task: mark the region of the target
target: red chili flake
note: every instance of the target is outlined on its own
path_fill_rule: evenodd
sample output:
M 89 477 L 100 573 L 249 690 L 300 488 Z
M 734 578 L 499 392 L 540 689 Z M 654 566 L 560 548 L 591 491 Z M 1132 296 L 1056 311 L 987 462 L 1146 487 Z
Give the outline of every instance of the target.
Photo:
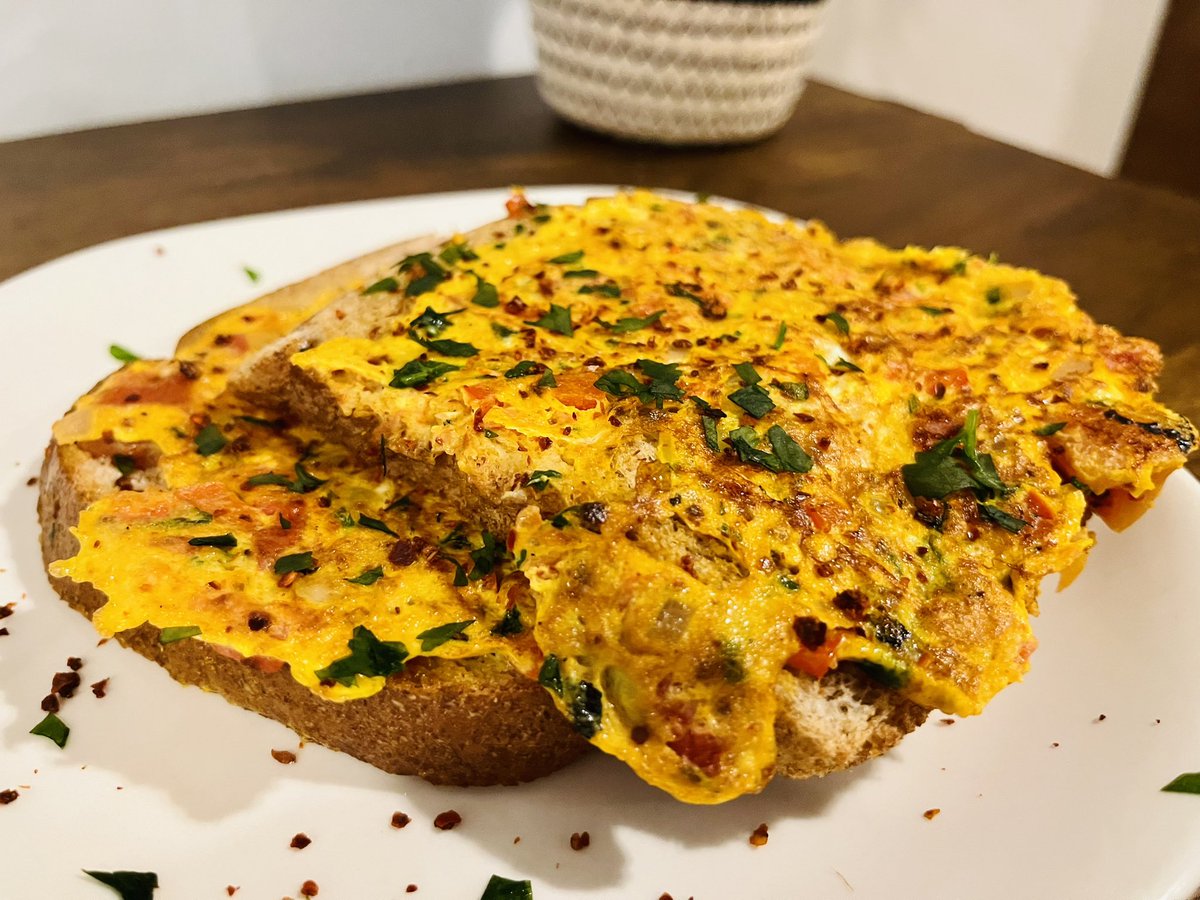
M 462 822 L 462 816 L 453 810 L 448 810 L 437 815 L 434 820 L 434 826 L 441 830 L 450 830 L 454 828 Z
M 766 823 L 761 823 L 752 833 L 749 838 L 749 842 L 752 846 L 759 847 L 766 845 L 768 841 L 768 828 Z
M 226 888 L 227 895 L 232 896 L 240 889 L 238 886 L 228 885 Z
M 95 697 L 101 699 L 105 697 L 107 688 L 109 682 L 109 678 L 104 678 L 90 686 Z
M 660 895 L 659 900 L 673 900 L 673 897 L 669 893 L 665 892 Z
M 58 697 L 53 694 L 49 694 L 41 700 L 41 706 L 42 711 L 50 713 L 55 713 L 59 711 L 60 705 Z
M 51 691 L 57 694 L 64 699 L 72 697 L 75 691 L 81 683 L 81 679 L 77 672 L 72 671 L 56 673 L 53 677 Z
M 35 486 L 38 482 L 37 475 L 29 478 L 26 482 L 26 486 L 31 486 L 29 487 Z
M 11 789 L 0 791 L 0 805 L 7 805 L 15 801 L 19 796 L 19 792 Z
M 391 820 L 391 827 L 398 829 L 402 829 L 408 825 L 411 821 L 411 818 L 403 812 L 398 811 L 393 814 Z
M 418 886 L 415 884 L 408 884 L 405 889 L 405 893 L 413 893 L 418 890 Z
M 1060 746 L 1060 742 L 1052 742 L 1051 747 L 1053 748 L 1057 748 Z
M 928 820 L 932 820 L 940 814 L 941 810 L 940 808 L 932 808 L 926 810 L 923 814 L 924 818 Z
M 280 750 L 272 749 L 270 752 L 272 757 L 279 763 L 284 765 L 296 763 L 297 757 L 294 752 L 286 750 Z
M 270 619 L 268 615 L 259 611 L 254 611 L 249 614 L 248 619 L 248 626 L 250 630 L 256 632 L 266 629 L 270 624 Z M 291 575 L 296 573 L 287 573 Z
M 0 629 L 0 636 L 8 636 L 10 633 L 8 628 L 4 627 Z
M 81 658 L 72 656 L 73 657 L 68 657 L 66 664 L 69 669 L 76 672 L 83 667 L 83 662 Z
M 1 605 L 0 606 L 0 619 L 4 619 L 13 614 L 16 601 Z
M 1106 714 L 1101 714 L 1096 718 L 1095 722 L 1097 723 L 1105 721 L 1107 717 Z
M 312 840 L 304 833 L 297 833 L 292 839 L 290 843 L 290 847 L 298 850 L 302 850 L 311 844 Z
M 952 718 L 943 718 L 939 720 L 941 725 L 946 726 L 955 725 L 956 720 Z
M 300 891 L 301 895 L 305 897 L 316 897 L 319 893 L 319 887 L 316 882 L 310 879 L 305 881 L 302 885 Z
M 570 840 L 570 845 L 573 851 L 579 851 L 587 848 L 590 844 L 590 834 L 586 831 L 578 832 L 572 834 Z

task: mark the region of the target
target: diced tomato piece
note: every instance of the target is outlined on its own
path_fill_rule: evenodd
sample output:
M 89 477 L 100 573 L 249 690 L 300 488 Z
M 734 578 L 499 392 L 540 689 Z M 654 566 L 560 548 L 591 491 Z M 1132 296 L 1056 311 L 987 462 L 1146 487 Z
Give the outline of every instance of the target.
M 836 649 L 842 639 L 841 631 L 830 630 L 823 644 L 813 650 L 801 645 L 798 651 L 789 658 L 785 664 L 787 668 L 804 673 L 816 679 L 820 679 L 832 668 L 836 658 Z
M 676 739 L 666 742 L 669 748 L 694 765 L 708 776 L 713 777 L 720 771 L 721 756 L 724 750 L 724 744 L 713 735 L 702 732 L 688 731 Z
M 582 410 L 589 410 L 597 407 L 602 396 L 601 392 L 593 385 L 599 376 L 588 373 L 574 372 L 556 377 L 559 385 L 551 390 L 551 395 L 557 400 L 565 405 Z

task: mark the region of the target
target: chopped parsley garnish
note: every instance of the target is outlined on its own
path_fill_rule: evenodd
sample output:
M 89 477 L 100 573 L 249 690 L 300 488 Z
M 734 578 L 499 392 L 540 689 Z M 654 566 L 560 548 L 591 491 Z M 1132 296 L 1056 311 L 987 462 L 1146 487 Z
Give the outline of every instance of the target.
M 469 553 L 473 566 L 468 579 L 473 582 L 480 580 L 498 568 L 502 563 L 511 559 L 511 555 L 508 551 L 505 543 L 489 531 L 483 531 L 482 536 L 482 545 Z
M 393 293 L 398 292 L 400 286 L 398 281 L 395 277 L 388 276 L 377 281 L 363 289 L 362 294 L 367 295 L 376 293 L 387 292 Z
M 562 307 L 552 303 L 547 313 L 531 323 L 535 326 L 540 327 L 569 337 L 573 335 L 574 328 L 571 319 L 571 312 L 569 307 Z
M 786 322 L 781 322 L 778 329 L 776 337 L 772 345 L 773 349 L 777 350 L 781 349 L 786 339 L 788 327 Z
M 406 272 L 415 270 L 419 268 L 422 274 L 410 281 L 405 288 L 405 295 L 410 297 L 417 296 L 432 290 L 439 284 L 447 279 L 449 275 L 434 259 L 430 253 L 420 253 L 405 258 L 398 266 L 399 272 Z
M 919 309 L 931 316 L 936 317 L 947 314 L 952 311 L 947 308 L 942 308 L 927 306 L 920 306 Z
M 985 294 L 985 299 L 988 304 L 993 305 L 999 304 L 1003 300 L 1001 288 L 997 287 L 990 287 Z
M 596 294 L 610 298 L 619 298 L 622 296 L 620 287 L 614 284 L 600 284 L 598 285 L 586 285 L 579 288 L 578 293 L 583 295 Z
M 1066 426 L 1066 422 L 1053 422 L 1034 430 L 1033 434 L 1040 436 L 1050 436 L 1060 431 Z
M 453 324 L 450 317 L 464 311 L 460 310 L 443 313 L 436 312 L 430 307 L 426 307 L 424 311 L 410 322 L 409 328 L 426 338 L 434 338 Z
M 383 521 L 360 513 L 358 521 L 358 525 L 369 529 L 375 530 L 394 537 L 400 536 L 394 531 Z
M 198 432 L 193 440 L 199 454 L 203 456 L 210 456 L 222 450 L 228 442 L 217 425 L 210 423 Z
M 447 642 L 454 639 L 465 640 L 465 637 L 460 637 L 465 629 L 476 621 L 473 619 L 449 623 L 431 628 L 420 633 L 416 636 L 421 642 L 421 651 L 427 653 Z
M 949 274 L 960 276 L 965 275 L 967 270 L 967 263 L 970 257 L 968 256 L 964 256 L 953 265 L 949 271 Z
M 772 381 L 772 386 L 787 398 L 795 400 L 807 400 L 809 396 L 809 391 L 807 383 L 803 382 L 786 382 Z
M 1161 791 L 1183 793 L 1200 794 L 1200 773 L 1185 773 L 1178 776 L 1162 788 Z
M 584 250 L 579 250 L 565 253 L 550 259 L 549 262 L 553 264 L 569 265 L 580 261 L 584 256 Z
M 536 470 L 531 472 L 526 481 L 525 485 L 539 492 L 544 491 L 550 484 L 550 478 L 561 478 L 561 473 L 554 470 Z
M 995 506 L 989 504 L 979 503 L 978 508 L 981 517 L 1013 533 L 1017 533 L 1029 525 L 1029 523 L 1007 513 Z
M 919 411 L 920 407 L 919 401 L 915 394 L 910 394 L 907 402 L 907 406 L 910 413 L 915 415 Z
M 341 507 L 335 512 L 335 516 L 338 520 L 340 525 L 344 528 L 352 528 L 356 526 L 355 518 L 345 507 Z
M 790 591 L 795 591 L 799 589 L 800 585 L 793 579 L 785 575 L 779 575 L 779 583 L 786 589 Z
M 453 265 L 460 261 L 473 261 L 478 259 L 478 255 L 466 243 L 451 243 L 444 248 L 439 254 L 438 258 L 448 265 Z
M 580 269 L 562 273 L 564 278 L 593 278 L 599 276 L 600 273 L 596 270 L 592 269 Z
M 476 290 L 470 301 L 473 304 L 487 308 L 496 308 L 499 304 L 498 293 L 496 287 L 482 278 L 481 276 L 475 275 L 476 281 Z
M 604 503 L 598 502 L 589 502 L 568 507 L 562 510 L 549 521 L 554 528 L 561 530 L 571 525 L 569 515 L 576 515 L 580 525 L 587 530 L 600 534 L 602 525 L 607 521 L 607 509 Z
M 453 549 L 466 549 L 470 547 L 470 541 L 463 530 L 463 526 L 460 524 L 455 526 L 448 534 L 439 541 L 439 545 L 449 547 Z
M 556 655 L 550 654 L 545 659 L 539 671 L 538 679 L 539 683 L 559 696 L 563 696 L 563 684 L 560 663 Z
M 748 386 L 758 384 L 762 379 L 751 363 L 740 363 L 733 366 L 743 384 Z
M 750 363 L 742 363 L 734 366 L 744 386 L 729 396 L 730 401 L 737 405 L 754 418 L 760 418 L 775 408 L 775 404 L 765 389 L 759 384 L 761 377 Z
M 712 406 L 701 398 L 693 395 L 689 398 L 697 405 L 699 413 L 706 445 L 715 452 L 720 450 L 717 421 L 726 417 L 726 413 Z
M 317 569 L 311 550 L 299 553 L 286 555 L 277 559 L 274 564 L 274 574 L 282 575 L 293 573 L 308 574 Z
M 243 266 L 243 272 L 252 283 L 257 283 L 260 279 L 261 275 L 258 271 L 248 266 Z
M 462 367 L 437 361 L 414 359 L 399 369 L 394 370 L 393 377 L 389 383 L 389 387 L 400 388 L 421 387 L 449 372 L 457 370 Z
M 152 872 L 119 871 L 107 872 L 87 870 L 83 870 L 85 874 L 116 891 L 122 900 L 152 900 L 154 890 L 159 887 L 157 874 Z
M 493 874 L 486 885 L 480 900 L 533 900 L 533 890 L 530 880 L 514 880 Z
M 336 660 L 326 667 L 315 672 L 316 677 L 324 681 L 334 681 L 345 686 L 353 686 L 358 675 L 369 677 L 387 677 L 403 669 L 408 652 L 402 642 L 380 641 L 367 627 L 359 625 L 355 628 L 347 646 L 351 652 L 348 656 Z
M 409 331 L 409 338 L 429 350 L 438 354 L 451 357 L 464 358 L 472 357 L 478 354 L 479 350 L 471 344 L 448 339 L 436 339 L 432 340 L 423 338 L 414 331 Z
M 855 364 L 843 358 L 840 358 L 829 367 L 833 370 L 841 370 L 853 372 L 863 372 L 864 370 Z
M 558 384 L 553 372 L 549 370 L 547 370 L 538 381 L 535 386 L 538 388 L 548 388 L 557 387 Z
M 169 644 L 202 634 L 200 626 L 190 625 L 188 626 L 180 626 L 166 627 L 160 630 L 159 643 L 163 645 Z
M 661 409 L 665 400 L 681 400 L 685 394 L 676 384 L 682 373 L 677 365 L 659 363 L 652 360 L 640 359 L 634 363 L 650 380 L 643 383 L 630 373 L 619 369 L 608 372 L 594 382 L 594 386 L 617 398 L 635 397 L 645 405 L 653 405 Z
M 282 429 L 287 425 L 286 420 L 281 418 L 277 419 L 270 419 L 249 415 L 238 415 L 238 419 L 247 423 L 276 430 Z
M 746 427 L 736 429 L 725 439 L 735 452 L 741 461 L 753 463 L 776 473 L 785 471 L 803 474 L 811 470 L 814 461 L 781 426 L 773 425 L 766 431 L 773 453 L 758 449 L 761 440 L 753 429 Z
M 600 730 L 603 706 L 601 691 L 588 681 L 581 681 L 574 687 L 569 705 L 573 727 L 585 738 L 590 739 Z
M 960 490 L 973 490 L 980 499 L 987 499 L 997 494 L 1006 495 L 1012 490 L 1000 480 L 991 455 L 976 450 L 976 434 L 979 418 L 978 408 L 968 412 L 963 428 L 955 435 L 939 443 L 929 450 L 918 452 L 914 463 L 901 466 L 901 473 L 906 487 L 912 495 L 938 500 Z
M 112 458 L 112 462 L 114 466 L 123 477 L 127 477 L 137 470 L 136 460 L 131 456 L 120 454 L 115 454 Z
M 505 378 L 513 379 L 542 373 L 546 369 L 545 365 L 539 362 L 531 360 L 522 360 L 503 373 Z
M 827 321 L 833 323 L 838 331 L 845 335 L 849 335 L 850 329 L 848 322 L 841 314 L 835 311 L 832 311 L 815 317 L 817 321 L 822 323 Z
M 643 318 L 629 317 L 620 318 L 613 324 L 597 320 L 604 328 L 613 333 L 626 333 L 642 329 L 654 324 L 665 314 L 665 310 L 660 310 Z
M 246 484 L 251 486 L 272 485 L 285 487 L 293 493 L 308 493 L 325 484 L 327 480 L 318 478 L 307 471 L 301 463 L 296 463 L 294 468 L 297 478 L 293 481 L 284 476 L 276 473 L 265 473 L 253 476 L 247 479 Z
M 363 586 L 368 586 L 372 585 L 382 578 L 384 573 L 382 566 L 377 566 L 373 568 L 366 570 L 356 577 L 344 579 L 346 582 Z
M 500 338 L 506 338 L 511 336 L 517 332 L 499 323 L 493 322 L 489 324 L 493 332 Z
M 279 513 L 279 523 L 282 530 L 290 530 L 292 527 L 292 522 L 288 519 L 281 513 Z
M 71 729 L 53 713 L 48 713 L 45 718 L 30 730 L 29 734 L 45 737 L 52 741 L 60 748 L 65 747 Z
M 123 363 L 129 363 L 141 360 L 140 356 L 125 348 L 116 344 L 111 344 L 109 348 L 110 355 L 116 360 Z
M 188 542 L 189 546 L 204 547 L 235 548 L 238 543 L 236 538 L 230 533 L 217 535 L 193 537 Z
M 490 633 L 495 636 L 507 637 L 522 633 L 524 629 L 519 607 L 515 604 L 508 608 L 500 621 L 492 628 Z

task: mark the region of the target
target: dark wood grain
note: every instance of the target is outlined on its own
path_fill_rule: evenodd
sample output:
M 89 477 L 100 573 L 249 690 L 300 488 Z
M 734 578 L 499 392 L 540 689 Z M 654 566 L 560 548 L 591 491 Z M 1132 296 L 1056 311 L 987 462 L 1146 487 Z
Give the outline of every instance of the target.
M 1200 83 L 1200 4 L 1192 0 L 1170 0 L 1155 55 L 1126 148 L 1121 170 L 1122 176 L 1174 189 L 1200 198 Z
M 957 244 L 1068 279 L 1095 318 L 1159 342 L 1169 360 L 1161 382 L 1164 401 L 1200 422 L 1200 201 L 1130 182 L 1110 181 L 972 134 L 959 125 L 901 107 L 860 98 L 819 84 L 810 85 L 795 116 L 778 136 L 751 147 L 675 149 L 619 143 L 561 123 L 538 99 L 532 79 L 519 77 L 126 126 L 0 145 L 0 278 L 102 240 L 173 225 L 248 213 L 366 198 L 521 183 L 615 182 L 717 193 L 824 220 L 844 235 L 870 234 L 890 243 Z

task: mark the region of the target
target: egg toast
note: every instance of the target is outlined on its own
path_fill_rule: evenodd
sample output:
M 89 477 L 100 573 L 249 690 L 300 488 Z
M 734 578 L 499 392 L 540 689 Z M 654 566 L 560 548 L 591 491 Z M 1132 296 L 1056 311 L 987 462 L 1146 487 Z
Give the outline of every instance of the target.
M 856 752 L 826 753 L 832 733 L 871 708 L 902 733 L 931 709 L 971 715 L 1025 672 L 1036 643 L 1030 624 L 1043 576 L 1078 572 L 1093 541 L 1085 522 L 1093 512 L 1120 528 L 1136 518 L 1195 445 L 1193 426 L 1153 400 L 1158 349 L 1092 322 L 1061 281 L 952 248 L 891 250 L 866 239 L 840 242 L 818 223 L 775 222 L 757 213 L 631 191 L 575 207 L 540 207 L 514 197 L 506 220 L 404 258 L 385 278 L 330 305 L 287 337 L 252 356 L 233 379 L 240 395 L 298 420 L 381 467 L 401 467 L 477 527 L 502 536 L 530 590 L 542 680 L 579 733 L 679 799 L 708 804 L 760 789 L 775 774 L 813 774 L 849 765 L 895 741 L 854 741 Z M 872 692 L 854 712 L 838 698 L 848 684 Z
M 520 563 L 507 546 L 406 471 L 400 460 L 358 459 L 311 428 L 227 392 L 227 377 L 240 361 L 331 303 L 353 299 L 385 277 L 395 261 L 434 245 L 422 240 L 371 254 L 214 318 L 186 334 L 172 360 L 136 360 L 102 381 L 57 422 L 42 472 L 39 502 L 43 554 L 55 589 L 99 629 L 163 666 L 172 676 L 286 724 L 305 738 L 346 752 L 386 770 L 457 785 L 519 782 L 547 774 L 575 758 L 589 746 L 552 702 L 553 675 L 528 626 L 536 615 Z M 786 673 L 777 686 L 780 771 L 798 777 L 840 769 L 887 749 L 924 718 L 926 711 L 847 669 L 819 681 Z

